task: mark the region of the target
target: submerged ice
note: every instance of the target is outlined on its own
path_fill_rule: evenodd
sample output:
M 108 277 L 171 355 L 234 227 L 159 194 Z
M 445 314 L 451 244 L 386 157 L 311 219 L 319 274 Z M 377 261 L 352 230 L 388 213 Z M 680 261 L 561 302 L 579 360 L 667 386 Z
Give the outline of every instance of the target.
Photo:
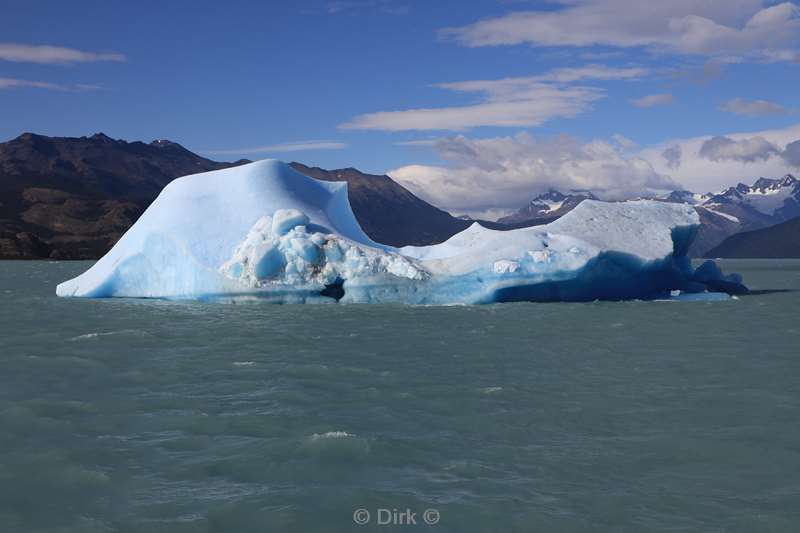
M 651 201 L 608 203 L 588 200 L 552 224 L 509 231 L 494 231 L 475 224 L 443 243 L 434 246 L 393 248 L 373 242 L 360 228 L 348 202 L 346 184 L 316 181 L 277 161 L 269 160 L 234 168 L 184 177 L 172 182 L 106 256 L 80 276 L 57 286 L 59 296 L 218 299 L 262 298 L 277 302 L 343 301 L 348 302 L 396 302 L 422 304 L 483 303 L 505 301 L 572 301 L 667 298 L 682 294 L 737 293 L 746 291 L 737 275 L 725 276 L 712 261 L 694 270 L 686 254 L 700 221 L 692 206 Z

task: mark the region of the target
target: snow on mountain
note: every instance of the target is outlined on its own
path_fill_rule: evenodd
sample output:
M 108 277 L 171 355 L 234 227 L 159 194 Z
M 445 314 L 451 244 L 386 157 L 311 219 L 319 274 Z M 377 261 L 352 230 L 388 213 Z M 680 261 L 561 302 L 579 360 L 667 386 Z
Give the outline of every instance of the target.
M 774 218 L 774 224 L 800 215 L 800 181 L 790 174 L 778 179 L 759 178 L 751 187 L 740 182 L 737 186 L 715 193 L 701 194 L 686 190 L 674 191 L 665 196 L 653 198 L 659 200 L 676 203 L 683 203 L 704 208 L 711 212 L 746 225 L 751 217 L 743 216 L 741 221 L 736 210 L 744 209 L 760 219 Z M 566 195 L 558 191 L 552 190 L 535 198 L 531 202 L 516 213 L 497 222 L 519 222 L 535 218 L 560 216 L 572 209 L 585 199 L 594 199 L 593 194 L 586 192 L 574 192 Z
M 148 297 L 206 299 L 261 299 L 278 302 L 309 302 L 339 300 L 345 302 L 396 302 L 422 304 L 478 303 L 525 300 L 548 301 L 670 297 L 674 290 L 701 294 L 706 291 L 745 292 L 737 276 L 723 276 L 712 262 L 695 271 L 685 255 L 700 219 L 693 207 L 684 204 L 648 201 L 613 203 L 583 201 L 567 215 L 548 225 L 509 231 L 496 231 L 474 224 L 443 243 L 431 246 L 395 248 L 375 243 L 364 234 L 352 213 L 345 183 L 316 181 L 277 161 L 269 160 L 234 168 L 189 176 L 173 181 L 105 257 L 80 276 L 57 286 L 59 296 L 100 297 Z
M 702 257 L 707 251 L 735 233 L 767 227 L 800 216 L 800 181 L 790 174 L 778 179 L 759 178 L 751 187 L 741 183 L 724 191 L 701 194 L 686 190 L 675 191 L 653 199 L 666 202 L 687 204 L 696 207 L 702 224 L 690 251 L 692 257 Z M 530 225 L 539 221 L 552 221 L 572 210 L 584 200 L 592 197 L 590 193 L 572 193 L 568 195 L 552 190 L 545 194 L 538 196 L 529 204 L 510 216 L 497 221 L 513 226 Z
M 683 190 L 681 191 L 674 191 L 661 199 L 672 202 L 685 203 L 692 205 L 698 205 L 703 203 L 710 198 L 711 194 L 702 194 L 694 193 L 690 191 Z
M 534 198 L 529 204 L 518 211 L 508 216 L 498 219 L 497 223 L 512 225 L 526 222 L 538 219 L 547 219 L 551 220 L 564 215 L 576 207 L 583 201 L 587 199 L 597 199 L 590 192 L 576 191 L 565 194 L 555 190 L 551 190 L 546 193 L 540 195 Z
M 693 256 L 703 256 L 712 248 L 718 245 L 730 236 L 739 233 L 772 226 L 791 219 L 800 215 L 800 181 L 790 174 L 778 179 L 759 178 L 753 185 L 749 186 L 741 183 L 724 191 L 692 196 L 693 202 L 688 202 L 696 207 L 701 215 L 702 224 L 691 252 Z
M 787 175 L 780 179 L 759 178 L 751 187 L 741 183 L 717 194 L 710 195 L 701 205 L 723 211 L 734 207 L 750 209 L 762 215 L 777 218 L 776 223 L 800 215 L 800 181 L 791 175 Z
M 712 207 L 701 205 L 699 208 L 703 209 L 712 214 L 725 218 L 725 219 L 735 223 L 740 224 L 741 222 L 738 218 L 732 215 L 716 210 Z

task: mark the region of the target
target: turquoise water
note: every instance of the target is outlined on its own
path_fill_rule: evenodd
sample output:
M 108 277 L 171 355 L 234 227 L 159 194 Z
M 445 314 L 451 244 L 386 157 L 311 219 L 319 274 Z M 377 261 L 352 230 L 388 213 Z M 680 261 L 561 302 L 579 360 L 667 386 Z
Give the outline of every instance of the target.
M 509 304 L 477 307 L 305 306 L 238 305 L 112 300 L 67 300 L 54 297 L 55 284 L 85 270 L 87 263 L 1 262 L 0 281 L 0 532 L 335 532 L 339 531 L 544 532 L 761 532 L 800 532 L 800 292 L 770 292 L 725 302 L 645 302 L 570 304 Z M 728 261 L 724 270 L 741 272 L 752 289 L 800 289 L 800 261 Z M 415 512 L 417 525 L 377 525 L 395 510 Z M 371 513 L 368 525 L 357 525 L 352 517 L 359 508 Z M 435 508 L 439 523 L 426 526 L 422 513 Z

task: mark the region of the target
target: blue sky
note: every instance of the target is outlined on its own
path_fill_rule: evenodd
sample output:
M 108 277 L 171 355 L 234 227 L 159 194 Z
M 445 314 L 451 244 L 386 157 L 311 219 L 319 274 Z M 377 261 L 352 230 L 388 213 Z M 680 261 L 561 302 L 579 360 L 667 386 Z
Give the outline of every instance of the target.
M 797 91 L 800 69 L 798 7 L 793 3 L 756 0 L 633 2 L 621 0 L 560 0 L 549 2 L 514 0 L 313 0 L 293 2 L 178 2 L 36 1 L 4 5 L 0 29 L 0 138 L 11 139 L 26 130 L 49 135 L 82 136 L 99 131 L 128 140 L 168 138 L 215 159 L 276 157 L 330 168 L 352 166 L 371 172 L 386 172 L 431 201 L 458 212 L 502 212 L 547 187 L 591 189 L 610 197 L 681 187 L 705 191 L 743 180 L 797 170 L 800 157 L 790 145 L 800 137 Z M 722 153 L 701 149 L 713 135 L 733 141 Z M 665 158 L 664 151 L 679 145 L 680 160 Z

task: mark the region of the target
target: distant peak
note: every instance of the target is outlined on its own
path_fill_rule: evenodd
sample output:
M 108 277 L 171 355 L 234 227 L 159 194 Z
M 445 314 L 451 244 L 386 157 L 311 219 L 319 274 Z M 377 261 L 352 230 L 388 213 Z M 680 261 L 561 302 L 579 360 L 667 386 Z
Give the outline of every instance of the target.
M 546 192 L 535 197 L 531 202 L 531 205 L 541 201 L 553 201 L 558 202 L 570 199 L 578 199 L 582 198 L 589 199 L 597 199 L 590 191 L 580 190 L 570 190 L 565 193 L 563 193 L 555 189 L 550 189 Z
M 777 180 L 770 179 L 761 177 L 754 183 L 753 187 L 757 189 L 763 189 L 768 188 L 776 184 Z
M 90 139 L 95 141 L 110 142 L 114 142 L 114 140 L 112 139 L 104 133 L 102 132 L 98 132 L 91 136 Z
M 558 191 L 554 189 L 549 189 L 548 191 L 539 195 L 534 198 L 531 202 L 533 205 L 539 201 L 546 200 L 559 201 L 565 198 L 565 195 Z
M 172 147 L 183 148 L 180 144 L 174 142 L 166 139 L 155 139 L 149 145 L 162 148 Z
M 44 137 L 43 136 L 29 132 L 25 132 L 18 136 L 15 140 L 26 142 L 29 142 L 36 139 L 40 139 Z

